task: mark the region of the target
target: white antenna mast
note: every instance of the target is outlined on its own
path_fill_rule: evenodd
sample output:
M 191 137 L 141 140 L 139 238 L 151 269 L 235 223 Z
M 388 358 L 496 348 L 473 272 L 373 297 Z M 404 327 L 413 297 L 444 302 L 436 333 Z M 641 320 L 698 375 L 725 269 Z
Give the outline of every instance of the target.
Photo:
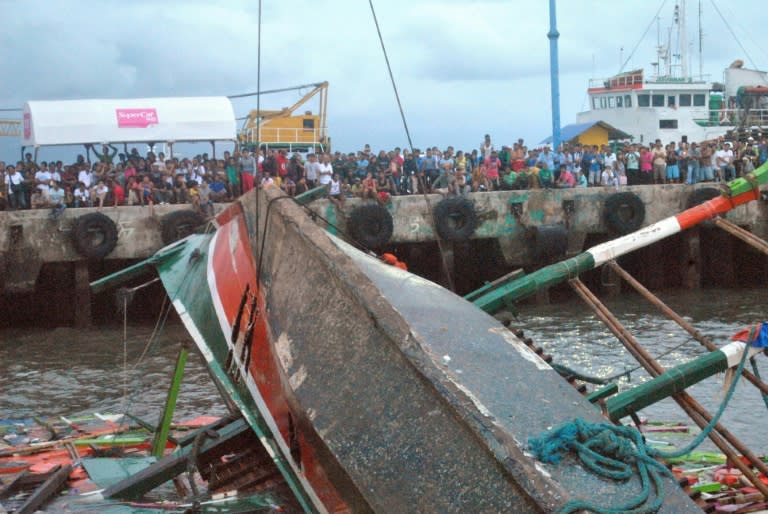
M 699 52 L 699 76 L 700 80 L 703 80 L 703 40 L 702 17 L 702 7 L 701 0 L 699 0 L 698 5 L 698 25 Z
M 681 69 L 681 77 L 686 79 L 690 78 L 688 70 L 688 46 L 686 24 L 686 0 L 680 0 L 678 18 L 678 35 L 681 55 L 680 59 Z

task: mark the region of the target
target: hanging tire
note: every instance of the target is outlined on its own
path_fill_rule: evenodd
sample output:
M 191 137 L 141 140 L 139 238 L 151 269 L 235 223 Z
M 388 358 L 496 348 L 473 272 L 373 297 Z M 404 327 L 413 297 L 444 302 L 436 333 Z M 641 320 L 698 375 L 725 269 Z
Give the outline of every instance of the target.
M 477 215 L 475 211 L 473 203 L 464 198 L 446 198 L 439 202 L 434 209 L 435 227 L 438 234 L 442 239 L 450 241 L 464 241 L 470 238 L 474 233 L 477 227 L 478 223 Z
M 531 227 L 527 235 L 532 258 L 536 261 L 547 261 L 558 260 L 566 255 L 568 247 L 568 234 L 565 225 L 550 224 Z
M 689 197 L 686 203 L 686 207 L 689 208 L 696 206 L 718 197 L 722 194 L 720 190 L 716 188 L 710 187 L 703 187 L 705 188 L 696 189 Z
M 161 219 L 161 237 L 164 244 L 168 245 L 185 237 L 195 232 L 196 229 L 205 222 L 201 214 L 193 210 L 180 210 L 169 213 Z
M 370 204 L 361 206 L 354 209 L 350 215 L 348 225 L 350 233 L 359 243 L 368 248 L 379 248 L 385 245 L 389 241 L 392 236 L 394 227 L 392 216 L 387 209 L 378 205 L 374 205 Z
M 623 235 L 635 231 L 641 227 L 645 218 L 645 207 L 641 198 L 633 192 L 619 192 L 608 197 L 605 202 L 605 210 L 604 219 L 607 226 L 613 231 Z
M 77 218 L 72 232 L 76 251 L 81 255 L 89 259 L 103 259 L 113 251 L 117 244 L 118 240 L 118 232 L 116 224 L 107 216 L 101 213 L 95 212 L 86 214 Z

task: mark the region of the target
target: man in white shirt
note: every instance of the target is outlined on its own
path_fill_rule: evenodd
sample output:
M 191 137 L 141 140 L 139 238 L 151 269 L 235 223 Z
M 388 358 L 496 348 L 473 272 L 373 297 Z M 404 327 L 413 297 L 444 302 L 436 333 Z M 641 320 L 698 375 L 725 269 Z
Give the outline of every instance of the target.
M 319 164 L 318 171 L 319 178 L 318 179 L 320 185 L 328 185 L 332 182 L 333 170 L 332 165 L 330 161 L 330 156 L 327 152 L 322 155 L 322 162 Z
M 85 189 L 90 189 L 92 185 L 93 181 L 93 177 L 91 172 L 86 164 L 82 164 L 80 170 L 78 174 L 78 182 L 83 184 L 87 188 Z
M 49 184 L 52 178 L 52 176 L 48 169 L 47 163 L 43 162 L 40 169 L 36 172 L 35 177 L 37 184 L 37 188 L 43 193 L 47 193 L 49 189 Z

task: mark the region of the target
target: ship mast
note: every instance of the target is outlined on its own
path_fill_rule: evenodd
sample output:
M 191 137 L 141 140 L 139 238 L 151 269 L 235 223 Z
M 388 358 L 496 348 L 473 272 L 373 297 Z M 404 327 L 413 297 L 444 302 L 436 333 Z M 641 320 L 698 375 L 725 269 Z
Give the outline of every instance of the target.
M 690 78 L 688 68 L 688 46 L 686 26 L 686 0 L 680 0 L 678 12 L 678 42 L 680 46 L 680 55 L 681 77 L 686 79 Z

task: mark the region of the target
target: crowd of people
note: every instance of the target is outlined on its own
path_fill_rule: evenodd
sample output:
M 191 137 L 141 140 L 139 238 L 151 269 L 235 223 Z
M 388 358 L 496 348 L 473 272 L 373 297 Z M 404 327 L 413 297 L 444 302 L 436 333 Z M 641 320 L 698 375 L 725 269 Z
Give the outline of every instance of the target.
M 340 205 L 349 197 L 369 198 L 384 204 L 393 195 L 440 193 L 446 195 L 463 195 L 469 192 L 547 188 L 618 187 L 629 185 L 728 181 L 748 173 L 768 159 L 768 146 L 765 137 L 749 138 L 743 142 L 732 142 L 719 138 L 711 141 L 641 144 L 601 145 L 564 144 L 555 150 L 545 147 L 529 149 L 521 138 L 512 145 L 495 146 L 488 134 L 477 148 L 470 151 L 434 148 L 372 152 L 369 144 L 356 153 L 303 153 L 267 148 L 252 152 L 244 147 L 217 159 L 204 154 L 189 158 L 167 158 L 163 153 L 140 155 L 135 148 L 127 156 L 108 144 L 93 152 L 97 158 L 92 163 L 80 154 L 73 164 L 65 165 L 62 161 L 35 163 L 30 154 L 14 165 L 0 162 L 0 209 L 52 208 L 52 215 L 58 215 L 67 207 L 93 207 L 190 203 L 205 214 L 212 214 L 212 202 L 227 202 L 255 187 L 280 187 L 289 195 L 297 195 L 319 185 L 327 186 L 330 200 Z

